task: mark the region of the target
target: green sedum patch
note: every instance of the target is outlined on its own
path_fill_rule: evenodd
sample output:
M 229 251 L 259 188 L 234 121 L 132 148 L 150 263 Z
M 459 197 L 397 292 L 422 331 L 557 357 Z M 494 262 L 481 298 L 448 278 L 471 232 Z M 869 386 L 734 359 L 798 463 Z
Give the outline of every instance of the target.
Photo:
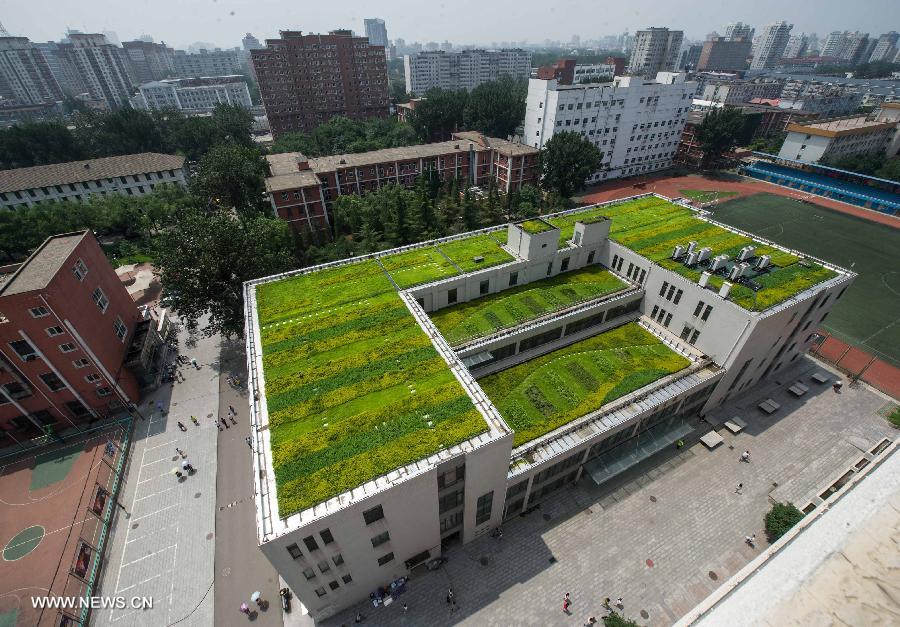
M 478 380 L 481 386 L 515 432 L 514 446 L 519 446 L 545 434 L 616 399 L 688 366 L 689 361 L 668 348 L 658 339 L 633 322 L 619 327 Z
M 595 265 L 510 289 L 431 313 L 431 319 L 452 346 L 509 328 L 579 303 L 618 291 L 627 287 L 625 283 L 601 267 Z
M 257 286 L 257 299 L 272 450 L 280 514 L 283 518 L 316 504 L 399 467 L 485 432 L 488 426 L 407 309 L 380 265 L 374 261 L 365 261 Z M 433 255 L 443 256 L 433 248 L 403 253 L 407 260 L 430 260 L 445 269 Z M 398 255 L 385 258 L 403 279 L 416 280 L 396 264 Z
M 565 246 L 572 236 L 575 222 L 587 218 L 592 219 L 602 215 L 611 218 L 610 238 L 666 268 L 695 281 L 699 279 L 703 270 L 686 267 L 670 258 L 675 245 L 685 245 L 690 241 L 697 241 L 697 248 L 710 247 L 713 255 L 726 254 L 733 259 L 745 245 L 755 245 L 757 255 L 768 254 L 771 258 L 771 270 L 753 279 L 762 286 L 757 292 L 746 286 L 735 284 L 731 291 L 730 300 L 750 311 L 762 311 L 780 303 L 817 284 L 836 276 L 835 272 L 813 262 L 804 263 L 796 256 L 697 218 L 693 211 L 656 197 L 648 197 L 623 202 L 611 206 L 590 208 L 584 211 L 549 219 L 550 222 L 561 229 L 560 243 Z M 710 286 L 718 289 L 724 280 L 720 275 L 710 279 Z
M 469 272 L 514 261 L 514 257 L 504 250 L 496 239 L 490 235 L 484 234 L 440 244 L 439 249 L 464 272 Z M 475 260 L 479 257 L 484 258 L 480 261 Z
M 518 226 L 527 233 L 532 234 L 537 234 L 551 230 L 554 227 L 541 219 L 530 219 L 518 223 Z
M 379 257 L 380 262 L 400 289 L 405 289 L 417 285 L 431 282 L 457 275 L 459 272 L 450 260 L 435 246 L 429 246 L 404 252 Z

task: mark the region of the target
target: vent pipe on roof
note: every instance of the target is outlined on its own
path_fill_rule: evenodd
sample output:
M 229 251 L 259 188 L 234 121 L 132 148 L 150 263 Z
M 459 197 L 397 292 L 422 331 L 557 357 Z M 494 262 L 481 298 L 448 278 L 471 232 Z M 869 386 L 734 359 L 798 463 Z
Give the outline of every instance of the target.
M 706 287 L 711 276 L 710 272 L 703 272 L 700 277 L 698 281 L 698 285 L 702 288 Z
M 732 288 L 732 283 L 724 282 L 719 291 L 718 295 L 724 299 L 727 299 L 730 292 L 731 286 Z

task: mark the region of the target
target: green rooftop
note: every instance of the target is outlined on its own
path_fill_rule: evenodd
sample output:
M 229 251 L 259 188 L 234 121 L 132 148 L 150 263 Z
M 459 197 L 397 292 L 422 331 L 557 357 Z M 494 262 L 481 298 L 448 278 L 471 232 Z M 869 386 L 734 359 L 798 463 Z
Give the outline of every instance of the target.
M 763 311 L 819 283 L 836 276 L 835 272 L 817 263 L 799 257 L 700 219 L 694 211 L 656 197 L 645 197 L 616 204 L 589 208 L 583 211 L 551 218 L 546 221 L 560 228 L 560 247 L 567 246 L 573 234 L 575 222 L 599 216 L 611 218 L 610 238 L 666 268 L 695 281 L 699 279 L 703 269 L 689 268 L 670 258 L 674 247 L 696 240 L 698 248 L 709 247 L 712 251 L 711 256 L 726 254 L 733 260 L 743 247 L 753 244 L 756 248 L 756 255 L 769 255 L 771 259 L 771 270 L 753 279 L 761 286 L 758 291 L 736 283 L 732 288 L 728 299 L 750 311 Z M 720 276 L 712 276 L 708 284 L 717 290 L 726 279 Z
M 520 446 L 599 408 L 603 405 L 688 366 L 690 361 L 671 350 L 657 338 L 635 323 L 629 323 L 480 379 L 479 383 L 514 432 L 514 446 Z
M 595 299 L 628 287 L 626 283 L 600 266 L 592 265 L 573 271 L 492 294 L 467 302 L 441 309 L 429 315 L 450 345 L 458 345 L 535 319 L 585 301 Z
M 524 231 L 530 234 L 536 234 L 552 230 L 554 226 L 540 219 L 529 219 L 516 224 Z

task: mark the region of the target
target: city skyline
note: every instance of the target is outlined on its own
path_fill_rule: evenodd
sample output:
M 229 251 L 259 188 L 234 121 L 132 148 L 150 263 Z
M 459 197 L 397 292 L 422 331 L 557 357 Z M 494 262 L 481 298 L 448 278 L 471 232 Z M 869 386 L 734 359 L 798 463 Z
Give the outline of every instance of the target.
M 442 4 L 438 9 L 439 19 L 420 20 L 426 9 L 419 3 L 401 0 L 386 10 L 372 10 L 371 5 L 352 1 L 332 10 L 325 8 L 306 20 L 291 19 L 289 6 L 280 0 L 257 5 L 241 0 L 216 0 L 210 5 L 186 5 L 168 0 L 131 6 L 126 14 L 109 11 L 106 3 L 90 0 L 79 7 L 78 16 L 63 14 L 48 0 L 12 5 L 3 15 L 4 26 L 14 35 L 37 41 L 58 40 L 69 28 L 86 32 L 114 31 L 122 42 L 147 34 L 174 47 L 184 48 L 199 40 L 224 48 L 239 46 L 244 33 L 251 32 L 261 40 L 278 37 L 278 30 L 295 29 L 310 33 L 324 33 L 337 28 L 349 28 L 364 35 L 363 19 L 376 17 L 385 20 L 390 38 L 424 42 L 448 40 L 460 44 L 484 44 L 515 41 L 542 45 L 545 40 L 568 42 L 576 35 L 583 41 L 659 25 L 684 31 L 686 39 L 697 40 L 714 31 L 722 32 L 728 22 L 743 21 L 760 31 L 769 23 L 782 20 L 795 25 L 794 32 L 817 32 L 821 37 L 834 30 L 859 30 L 876 36 L 900 25 L 900 7 L 887 0 L 866 0 L 866 10 L 832 0 L 816 3 L 804 2 L 787 5 L 770 0 L 755 3 L 752 11 L 709 2 L 702 6 L 682 1 L 664 4 L 640 0 L 625 7 L 605 7 L 601 20 L 571 20 L 572 15 L 590 16 L 594 6 L 585 0 L 571 0 L 565 5 L 552 7 L 503 1 L 486 5 L 465 0 L 451 12 Z M 477 23 L 469 19 L 468 3 L 483 17 Z M 575 29 L 573 23 L 591 25 Z M 179 20 L 170 19 L 177 12 Z

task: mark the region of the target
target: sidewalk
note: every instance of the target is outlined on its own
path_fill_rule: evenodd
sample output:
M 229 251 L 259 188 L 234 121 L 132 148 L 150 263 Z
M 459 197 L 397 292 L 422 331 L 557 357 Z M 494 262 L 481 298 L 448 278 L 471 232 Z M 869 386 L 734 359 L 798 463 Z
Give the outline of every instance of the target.
M 218 451 L 219 459 L 216 489 L 217 494 L 215 560 L 215 593 L 214 598 L 216 625 L 239 625 L 247 622 L 247 618 L 239 613 L 241 602 L 247 602 L 256 612 L 250 617 L 255 625 L 279 627 L 283 624 L 278 575 L 258 547 L 256 531 L 251 452 L 245 440 L 250 432 L 247 391 L 234 389 L 226 380 L 228 375 L 237 376 L 242 382 L 246 381 L 246 368 L 243 346 L 240 341 L 227 342 L 223 342 L 218 415 L 227 418 L 230 404 L 236 411 L 235 425 L 229 420 L 229 428 L 218 433 Z M 259 611 L 250 601 L 250 595 L 257 590 L 270 605 L 265 611 Z M 295 601 L 291 607 L 299 614 L 299 606 Z
M 113 525 L 110 551 L 99 592 L 102 596 L 151 597 L 153 609 L 95 610 L 92 624 L 124 626 L 145 625 L 155 627 L 177 623 L 200 626 L 213 625 L 213 587 L 217 454 L 217 431 L 213 419 L 218 409 L 220 338 L 199 338 L 194 347 L 186 346 L 187 335 L 182 332 L 179 336 L 181 353 L 197 359 L 201 368 L 195 369 L 190 364 L 180 367 L 187 380 L 173 385 L 164 385 L 144 399 L 140 409 L 146 420 L 138 420 L 134 432 L 134 443 L 120 503 L 124 507 Z M 196 472 L 178 481 L 172 472 L 182 462 L 174 447 L 183 449 Z M 155 405 L 158 400 L 168 412 L 161 416 Z M 191 414 L 199 419 L 200 427 L 191 423 Z M 179 420 L 187 428 L 183 433 L 178 425 Z

